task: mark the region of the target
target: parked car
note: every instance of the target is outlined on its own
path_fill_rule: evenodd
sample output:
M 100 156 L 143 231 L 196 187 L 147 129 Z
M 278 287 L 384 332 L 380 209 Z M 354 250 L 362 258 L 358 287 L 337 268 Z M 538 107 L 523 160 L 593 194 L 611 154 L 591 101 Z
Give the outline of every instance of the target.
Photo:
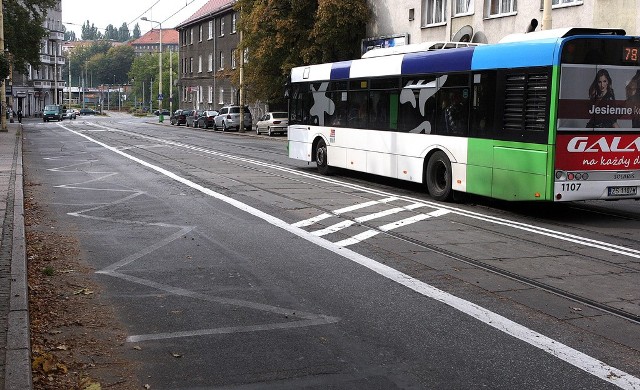
M 75 110 L 71 109 L 66 109 L 64 113 L 64 119 L 76 119 L 76 114 Z
M 198 128 L 200 127 L 200 117 L 203 116 L 206 111 L 202 110 L 198 110 L 193 117 L 193 127 Z
M 170 118 L 170 124 L 179 126 L 181 124 L 186 124 L 186 117 L 183 111 L 184 110 L 179 109 L 174 112 L 174 113 Z
M 191 127 L 194 125 L 194 121 L 196 120 L 197 111 L 195 110 L 184 110 L 185 119 L 185 123 L 186 127 Z
M 46 122 L 53 120 L 61 121 L 63 119 L 64 115 L 63 109 L 61 105 L 46 105 L 43 111 L 43 121 Z
M 265 131 L 270 137 L 275 133 L 287 134 L 288 125 L 288 114 L 285 112 L 268 112 L 260 118 L 256 124 L 256 133 L 260 134 Z
M 170 111 L 167 109 L 162 109 L 162 111 L 158 110 L 156 110 L 154 111 L 154 115 L 159 116 L 161 112 L 163 116 L 168 116 L 170 115 Z
M 214 130 L 222 129 L 224 132 L 232 129 L 239 130 L 240 124 L 240 106 L 226 106 L 221 108 L 218 115 L 214 118 Z M 252 129 L 252 116 L 247 106 L 244 106 L 244 128 L 249 131 Z
M 214 118 L 219 114 L 218 111 L 212 110 L 206 110 L 208 111 L 203 111 L 201 115 L 199 115 L 197 123 L 199 128 L 203 128 L 207 129 L 214 126 Z
M 80 109 L 80 115 L 97 115 L 98 113 L 98 112 L 90 108 L 82 108 L 84 109 Z

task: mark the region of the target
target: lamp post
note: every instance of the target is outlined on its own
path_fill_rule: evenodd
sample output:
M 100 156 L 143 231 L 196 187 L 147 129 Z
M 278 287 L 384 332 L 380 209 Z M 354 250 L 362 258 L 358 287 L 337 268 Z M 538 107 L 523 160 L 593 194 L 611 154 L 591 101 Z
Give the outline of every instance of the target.
M 141 20 L 150 22 L 154 23 L 158 23 L 159 27 L 159 63 L 158 98 L 159 122 L 163 122 L 164 118 L 162 112 L 162 102 L 163 98 L 162 91 L 162 26 L 161 22 L 152 20 L 142 16 Z

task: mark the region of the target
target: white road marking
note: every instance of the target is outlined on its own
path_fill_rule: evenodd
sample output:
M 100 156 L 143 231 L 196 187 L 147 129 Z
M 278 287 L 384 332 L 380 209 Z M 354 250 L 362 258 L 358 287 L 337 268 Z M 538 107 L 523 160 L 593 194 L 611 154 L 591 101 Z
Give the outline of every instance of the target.
M 304 227 L 312 225 L 318 222 L 328 218 L 332 216 L 332 214 L 327 213 L 323 213 L 323 214 L 304 220 L 298 222 L 293 224 L 293 226 L 300 227 Z
M 537 332 L 473 303 L 452 295 L 385 265 L 345 248 L 339 246 L 327 240 L 309 233 L 284 221 L 241 202 L 193 182 L 165 169 L 128 154 L 79 132 L 70 129 L 59 124 L 63 128 L 96 144 L 198 191 L 228 204 L 250 214 L 303 239 L 363 266 L 420 294 L 443 303 L 464 313 L 490 326 L 544 351 L 592 375 L 626 390 L 640 390 L 640 379 Z
M 334 233 L 346 228 L 355 224 L 355 221 L 350 220 L 346 220 L 330 226 L 323 229 L 317 230 L 310 233 L 317 236 L 322 236 Z

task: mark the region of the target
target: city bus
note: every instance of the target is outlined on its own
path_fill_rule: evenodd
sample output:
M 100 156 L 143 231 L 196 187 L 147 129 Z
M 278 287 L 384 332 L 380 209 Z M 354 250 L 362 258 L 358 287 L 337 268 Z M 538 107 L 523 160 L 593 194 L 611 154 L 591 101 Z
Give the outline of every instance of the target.
M 455 192 L 468 193 L 507 201 L 557 201 L 639 199 L 640 173 L 640 37 L 629 36 L 621 29 L 566 28 L 508 36 L 499 43 L 437 50 L 403 50 L 400 54 L 374 55 L 354 60 L 292 68 L 287 93 L 289 104 L 288 153 L 290 158 L 316 163 L 319 173 L 329 174 L 333 168 L 348 169 L 423 184 L 435 200 L 450 200 Z

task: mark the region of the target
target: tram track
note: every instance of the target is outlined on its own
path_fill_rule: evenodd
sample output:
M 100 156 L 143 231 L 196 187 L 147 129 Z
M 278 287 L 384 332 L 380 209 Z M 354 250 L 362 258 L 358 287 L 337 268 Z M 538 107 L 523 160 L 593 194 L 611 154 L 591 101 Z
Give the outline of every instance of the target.
M 640 316 L 610 305 L 589 298 L 565 289 L 559 288 L 540 281 L 464 255 L 437 246 L 393 231 L 381 231 L 374 223 L 356 222 L 355 226 L 359 225 L 368 229 L 378 230 L 380 234 L 410 243 L 418 247 L 462 263 L 542 290 L 572 301 L 635 323 L 640 325 Z M 229 153 L 212 153 L 201 146 L 179 140 L 168 143 L 209 160 L 216 159 L 246 169 L 289 180 L 294 180 L 302 184 L 319 188 L 328 180 L 337 181 L 320 176 L 310 175 L 309 172 L 293 177 L 289 174 L 295 169 L 288 168 L 283 171 L 274 171 L 271 165 L 280 163 L 265 157 L 262 164 L 255 164 L 251 161 L 257 157 L 234 152 L 238 159 L 228 159 Z M 216 170 L 202 165 L 189 164 L 183 159 L 167 156 L 155 150 L 138 148 L 139 141 L 143 139 L 160 142 L 168 141 L 154 135 L 134 133 L 128 130 L 118 130 L 118 133 L 134 137 L 136 142 L 126 142 L 120 137 L 105 137 L 105 133 L 101 133 L 100 138 L 108 138 L 110 142 L 117 143 L 124 147 L 141 149 L 148 158 L 154 156 L 159 161 L 173 161 L 183 167 L 190 166 L 212 174 L 220 174 Z M 517 234 L 510 234 L 480 225 L 469 225 L 476 229 L 480 229 L 510 240 L 527 241 L 535 245 L 541 245 L 596 262 L 605 262 L 619 269 L 621 273 L 628 272 L 637 272 L 638 270 L 564 248 L 531 240 L 527 240 Z M 300 203 L 324 213 L 333 213 L 332 209 L 310 202 L 288 196 L 280 192 L 258 187 L 249 181 L 242 180 L 237 177 L 233 179 L 239 183 L 276 196 Z M 471 210 L 462 210 L 452 206 L 406 195 L 395 195 L 402 199 L 414 202 L 422 202 L 453 210 L 462 215 L 482 215 Z M 374 188 L 367 192 L 360 192 L 357 196 L 364 201 L 373 199 L 379 195 L 389 195 L 388 188 L 382 190 Z M 618 248 L 624 254 L 640 258 L 640 251 L 608 243 L 611 249 Z M 204 180 L 187 172 L 180 172 L 193 180 L 207 186 L 219 187 L 216 183 Z M 251 147 L 251 153 L 273 153 L 273 150 Z M 497 222 L 505 219 L 491 216 L 482 217 Z M 350 192 L 344 191 L 344 195 L 355 196 L 350 186 Z M 574 234 L 564 233 L 568 237 L 579 237 Z M 575 230 L 576 226 L 561 226 Z M 312 177 L 313 180 L 306 180 L 305 177 Z M 365 184 L 355 185 L 364 188 Z M 548 225 L 549 221 L 541 221 Z M 340 218 L 347 218 L 343 214 Z M 636 217 L 630 219 L 635 221 Z

